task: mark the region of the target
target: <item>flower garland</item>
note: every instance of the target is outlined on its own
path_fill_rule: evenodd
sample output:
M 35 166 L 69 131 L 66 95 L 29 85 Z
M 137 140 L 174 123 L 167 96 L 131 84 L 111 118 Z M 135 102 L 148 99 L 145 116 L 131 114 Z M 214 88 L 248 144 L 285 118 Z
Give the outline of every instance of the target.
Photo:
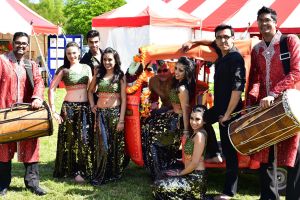
M 131 94 L 137 91 L 138 88 L 141 87 L 144 82 L 148 82 L 151 77 L 155 75 L 154 74 L 152 71 L 150 72 L 146 70 L 144 70 L 142 74 L 141 74 L 133 85 L 129 86 L 126 87 L 126 92 L 127 94 Z M 135 55 L 133 58 L 134 62 L 140 62 L 141 60 L 140 56 L 139 55 Z
M 130 95 L 131 94 L 135 93 L 141 86 L 142 88 L 143 83 L 148 83 L 150 78 L 154 76 L 154 72 L 152 71 L 144 70 L 139 76 L 132 86 L 127 86 L 126 89 L 126 93 Z M 150 116 L 150 108 L 151 104 L 149 102 L 150 90 L 147 88 L 143 88 L 143 90 L 141 94 L 141 102 L 139 111 L 141 115 L 141 117 L 145 117 L 146 118 Z M 141 59 L 140 55 L 136 55 L 133 57 L 133 61 L 136 63 L 141 63 Z
M 151 92 L 148 87 L 147 88 L 143 88 L 143 90 L 141 96 L 141 106 L 140 110 L 141 116 L 146 118 L 150 116 L 150 110 L 151 112 L 150 108 L 151 104 L 150 105 L 149 99 Z

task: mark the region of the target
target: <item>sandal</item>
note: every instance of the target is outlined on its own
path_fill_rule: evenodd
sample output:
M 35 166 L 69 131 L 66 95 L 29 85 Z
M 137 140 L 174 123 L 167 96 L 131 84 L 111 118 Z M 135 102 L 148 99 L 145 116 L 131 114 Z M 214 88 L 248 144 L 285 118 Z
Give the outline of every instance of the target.
M 84 179 L 81 175 L 77 175 L 74 179 L 76 183 L 82 184 L 86 182 L 85 181 Z
M 214 200 L 230 200 L 232 197 L 225 194 L 221 194 L 219 195 L 214 197 Z
M 209 158 L 205 160 L 206 162 L 213 163 L 222 163 L 224 161 L 222 157 L 220 156 L 222 155 L 216 155 L 215 157 Z

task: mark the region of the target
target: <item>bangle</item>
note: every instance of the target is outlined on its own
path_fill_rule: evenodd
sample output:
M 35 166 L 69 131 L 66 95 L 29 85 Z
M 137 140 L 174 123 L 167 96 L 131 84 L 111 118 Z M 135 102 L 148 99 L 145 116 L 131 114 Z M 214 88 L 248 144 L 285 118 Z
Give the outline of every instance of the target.
M 117 123 L 124 124 L 124 121 L 120 120 L 122 121 L 120 121 Z

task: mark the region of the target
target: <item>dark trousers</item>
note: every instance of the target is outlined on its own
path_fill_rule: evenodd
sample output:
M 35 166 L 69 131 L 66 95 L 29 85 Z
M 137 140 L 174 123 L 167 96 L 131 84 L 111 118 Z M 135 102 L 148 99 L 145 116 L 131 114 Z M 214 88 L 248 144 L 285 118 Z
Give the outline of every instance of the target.
M 7 162 L 0 162 L 0 190 L 7 188 L 8 188 L 11 182 L 11 161 Z
M 230 196 L 234 196 L 235 195 L 237 191 L 238 175 L 238 162 L 237 153 L 233 146 L 232 145 L 229 139 L 228 132 L 228 124 L 224 125 L 223 127 L 220 123 L 219 126 L 220 131 L 221 143 L 222 151 L 225 157 L 226 161 L 226 165 L 225 182 L 224 186 L 223 193 Z
M 231 121 L 233 121 L 239 117 L 240 116 L 236 116 L 229 121 L 225 123 L 223 127 L 220 123 L 219 126 L 220 134 L 222 151 L 225 157 L 226 163 L 225 183 L 224 185 L 223 194 L 225 194 L 229 196 L 233 196 L 235 195 L 237 191 L 238 175 L 238 162 L 237 153 L 230 141 L 228 134 L 228 126 Z M 208 124 L 212 124 L 218 121 L 218 115 L 214 108 L 214 107 L 210 109 L 209 109 L 206 114 L 205 116 L 205 120 Z
M 286 196 L 286 200 L 300 200 L 300 143 L 298 147 L 296 159 L 294 167 L 288 167 L 287 183 Z
M 39 186 L 39 174 L 38 163 L 34 162 L 36 163 L 24 163 L 25 170 L 24 181 L 26 187 L 29 188 Z M 12 178 L 11 174 L 11 170 L 12 166 L 11 161 L 7 162 L 0 162 L 0 189 L 8 188 L 11 182 L 11 178 Z
M 275 164 L 274 155 L 274 151 L 273 147 L 270 148 L 269 157 L 269 162 L 264 164 L 262 163 L 260 168 L 261 190 L 261 200 L 275 200 L 279 199 L 278 188 L 277 190 L 277 185 L 275 185 L 274 169 Z M 300 200 L 300 151 L 300 147 L 299 145 L 297 152 L 296 160 L 295 163 L 294 167 L 288 167 L 287 170 L 287 179 L 286 196 L 286 200 Z
M 206 158 L 211 158 L 217 156 L 219 154 L 221 154 L 215 133 L 215 132 L 211 124 L 205 124 L 204 127 L 207 133 L 207 139 L 206 154 Z

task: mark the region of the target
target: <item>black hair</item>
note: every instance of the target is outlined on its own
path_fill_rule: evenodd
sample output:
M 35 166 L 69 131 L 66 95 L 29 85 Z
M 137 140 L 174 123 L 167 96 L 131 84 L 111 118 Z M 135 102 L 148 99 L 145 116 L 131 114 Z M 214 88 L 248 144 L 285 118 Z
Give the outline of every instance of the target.
M 80 48 L 79 45 L 75 42 L 72 41 L 68 43 L 67 44 L 65 48 L 64 62 L 63 67 L 64 68 L 65 68 L 69 69 L 70 67 L 70 62 L 67 57 L 66 52 L 69 47 L 77 47 L 79 51 Z
M 261 14 L 270 14 L 272 19 L 276 22 L 277 22 L 277 15 L 276 11 L 268 7 L 263 6 L 263 7 L 258 10 L 257 15 L 257 21 L 259 17 Z
M 111 83 L 115 83 L 119 81 L 123 78 L 124 74 L 122 70 L 121 69 L 121 62 L 120 57 L 117 51 L 110 47 L 107 47 L 103 52 L 101 59 L 101 63 L 98 71 L 97 78 L 97 82 L 98 84 L 100 80 L 102 80 L 106 73 L 106 69 L 104 66 L 103 61 L 105 54 L 113 54 L 113 56 L 115 60 L 114 73 Z
M 207 111 L 207 107 L 203 105 L 196 105 L 192 108 L 192 112 L 191 110 L 192 114 L 194 112 L 202 112 L 202 111 L 206 112 Z
M 195 68 L 195 63 L 187 57 L 183 56 L 184 57 L 180 57 L 177 62 L 178 63 L 182 64 L 184 66 L 185 76 L 184 80 L 183 80 L 179 82 L 174 76 L 173 79 L 172 88 L 177 90 L 176 91 L 178 92 L 179 87 L 183 85 L 188 89 L 189 95 L 189 100 L 191 101 L 194 94 L 194 91 L 196 83 L 194 72 Z
M 21 37 L 25 37 L 23 36 L 27 37 L 28 41 L 29 44 L 30 40 L 30 39 L 27 33 L 23 32 L 16 32 L 13 36 L 13 43 L 17 38 Z
M 207 116 L 207 107 L 203 105 L 195 105 L 192 109 L 191 114 L 193 113 L 200 112 L 202 115 L 203 121 L 206 122 Z
M 86 37 L 87 43 L 89 38 L 99 37 L 99 41 L 100 39 L 100 33 L 96 30 L 92 30 L 88 31 L 88 32 L 86 36 Z
M 232 27 L 232 26 L 224 24 L 221 24 L 217 26 L 214 31 L 215 33 L 215 37 L 217 33 L 217 32 L 227 29 L 229 29 L 231 33 L 231 36 L 234 36 L 234 31 Z

